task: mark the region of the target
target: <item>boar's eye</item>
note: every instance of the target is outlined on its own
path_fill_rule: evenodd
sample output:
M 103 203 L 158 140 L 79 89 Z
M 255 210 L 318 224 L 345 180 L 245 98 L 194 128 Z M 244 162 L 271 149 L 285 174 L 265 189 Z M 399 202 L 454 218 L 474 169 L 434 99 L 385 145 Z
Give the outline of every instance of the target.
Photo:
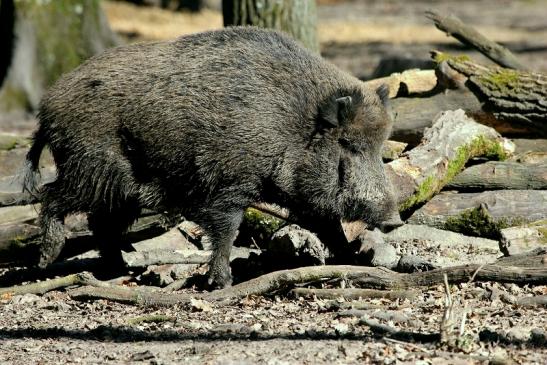
M 353 153 L 356 153 L 360 151 L 358 149 L 349 139 L 342 137 L 338 139 L 339 144 L 345 149 Z

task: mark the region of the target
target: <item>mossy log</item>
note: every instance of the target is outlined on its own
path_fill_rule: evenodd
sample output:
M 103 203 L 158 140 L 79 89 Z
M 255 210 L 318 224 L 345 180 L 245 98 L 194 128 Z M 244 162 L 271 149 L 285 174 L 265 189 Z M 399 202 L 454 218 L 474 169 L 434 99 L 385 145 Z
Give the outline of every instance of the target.
M 524 164 L 516 162 L 502 161 L 490 161 L 485 163 L 472 166 L 467 168 L 455 177 L 451 182 L 447 184 L 446 188 L 461 191 L 469 191 L 492 190 L 504 189 L 517 190 L 547 190 L 547 163 L 531 164 Z
M 433 56 L 438 65 L 436 70 L 437 78 L 437 87 L 428 94 L 417 97 L 397 97 L 390 102 L 395 113 L 392 139 L 415 145 L 419 142 L 425 128 L 430 126 L 434 116 L 445 110 L 463 109 L 471 117 L 482 124 L 495 128 L 498 132 L 511 137 L 530 137 L 547 136 L 547 75 L 543 74 L 480 65 L 473 62 L 466 56 L 454 57 L 434 51 Z
M 499 233 L 501 229 L 547 218 L 547 190 L 498 190 L 479 193 L 443 193 L 436 196 L 412 215 L 406 222 L 414 224 L 422 224 L 463 233 L 471 235 L 499 239 Z
M 315 0 L 222 0 L 224 26 L 241 25 L 251 25 L 266 28 L 273 28 L 284 32 L 290 35 L 307 48 L 315 52 L 319 53 L 319 44 L 317 36 L 316 24 L 317 18 L 316 4 Z
M 433 52 L 432 55 L 435 61 L 440 64 L 438 68 L 440 78 L 458 79 L 457 86 L 463 86 L 475 94 L 482 104 L 482 110 L 493 115 L 497 120 L 509 122 L 514 125 L 534 131 L 543 135 L 547 135 L 547 74 L 515 70 L 499 67 L 488 67 L 473 62 L 466 57 L 454 57 L 438 52 Z
M 421 145 L 407 152 L 397 159 L 387 164 L 386 167 L 393 184 L 398 189 L 398 199 L 401 211 L 405 211 L 428 200 L 437 193 L 462 170 L 469 159 L 474 157 L 481 156 L 497 159 L 505 159 L 512 151 L 511 144 L 503 138 L 493 129 L 480 124 L 465 115 L 462 109 L 454 111 L 448 111 L 441 114 L 435 119 L 432 127 L 426 130 Z
M 0 37 L 4 48 L 1 62 L 0 79 L 0 111 L 36 110 L 43 91 L 62 74 L 76 67 L 85 59 L 118 43 L 117 39 L 109 27 L 98 0 L 61 0 L 51 1 L 29 0 L 1 0 L 0 5 L 0 21 L 2 25 Z

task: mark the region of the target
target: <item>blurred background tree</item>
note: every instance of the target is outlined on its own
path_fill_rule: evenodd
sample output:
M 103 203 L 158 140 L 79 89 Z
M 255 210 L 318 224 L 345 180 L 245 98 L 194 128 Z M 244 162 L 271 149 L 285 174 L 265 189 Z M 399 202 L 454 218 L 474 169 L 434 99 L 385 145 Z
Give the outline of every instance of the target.
M 117 38 L 110 28 L 101 7 L 101 2 L 96 0 L 0 0 L 0 37 L 2 48 L 0 59 L 0 111 L 35 110 L 44 91 L 51 84 L 62 74 L 75 68 L 84 60 L 118 43 Z
M 317 17 L 316 4 L 315 0 L 223 0 L 222 4 L 224 23 L 225 26 L 236 25 L 252 25 L 265 28 L 273 28 L 287 33 L 303 44 L 307 48 L 315 52 L 319 53 L 319 45 L 316 28 Z

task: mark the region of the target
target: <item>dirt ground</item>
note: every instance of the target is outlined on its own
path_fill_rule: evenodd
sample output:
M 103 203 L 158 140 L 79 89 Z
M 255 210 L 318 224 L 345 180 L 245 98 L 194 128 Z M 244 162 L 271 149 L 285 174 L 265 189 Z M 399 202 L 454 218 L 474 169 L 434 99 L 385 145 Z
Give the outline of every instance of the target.
M 547 364 L 547 307 L 519 307 L 504 300 L 507 295 L 518 297 L 547 294 L 547 286 L 521 287 L 513 284 L 472 283 L 453 286 L 452 293 L 458 312 L 467 314 L 463 327 L 464 343 L 440 345 L 432 334 L 439 333 L 445 299 L 444 288 L 440 286 L 424 290 L 413 300 L 368 299 L 352 301 L 293 298 L 285 295 L 244 299 L 237 305 L 226 306 L 197 302 L 192 305 L 166 308 L 137 307 L 103 300 L 86 302 L 72 300 L 65 291 L 54 291 L 42 296 L 30 295 L 0 297 L 0 364 L 56 364 L 60 363 L 111 364 L 343 364 L 367 363 L 388 364 Z M 492 38 L 506 44 L 534 69 L 547 71 L 547 5 L 544 0 L 432 1 L 366 1 L 335 2 L 319 7 L 319 31 L 323 56 L 363 79 L 384 73 L 379 67 L 381 59 L 406 60 L 420 64 L 427 62 L 428 52 L 432 48 L 470 54 L 482 60 L 481 56 L 462 47 L 429 24 L 422 14 L 425 9 L 434 8 L 444 12 L 454 12 Z M 104 1 L 105 10 L 114 30 L 133 41 L 172 38 L 181 34 L 221 27 L 222 20 L 219 11 L 207 10 L 197 15 L 175 14 L 156 9 L 140 9 L 124 3 Z M 455 265 L 479 261 L 496 255 L 487 249 L 483 252 L 471 251 L 466 247 L 441 248 L 410 244 L 397 249 Z M 370 320 L 401 331 L 387 336 L 369 328 Z M 28 120 L 18 132 L 29 133 L 34 120 Z
M 403 331 L 425 334 L 438 333 L 443 312 L 444 294 L 441 287 L 425 291 L 415 299 L 391 301 L 380 299 L 346 302 L 339 300 L 323 300 L 284 298 L 248 298 L 233 306 L 219 307 L 202 303 L 184 307 L 158 308 L 143 308 L 103 301 L 79 302 L 70 299 L 66 293 L 52 292 L 41 297 L 29 294 L 0 300 L 0 363 L 27 364 L 56 364 L 60 363 L 111 364 L 133 363 L 162 364 L 196 363 L 203 364 L 339 364 L 366 363 L 395 364 L 454 364 L 497 363 L 544 364 L 547 357 L 547 311 L 543 309 L 526 309 L 505 304 L 499 299 L 506 293 L 521 295 L 547 293 L 547 287 L 523 288 L 512 285 L 484 284 L 463 284 L 453 289 L 454 300 L 461 300 L 460 309 L 468 312 L 464 332 L 469 341 L 456 350 L 430 342 L 411 342 L 403 335 L 384 338 L 361 323 L 363 319 L 375 320 Z

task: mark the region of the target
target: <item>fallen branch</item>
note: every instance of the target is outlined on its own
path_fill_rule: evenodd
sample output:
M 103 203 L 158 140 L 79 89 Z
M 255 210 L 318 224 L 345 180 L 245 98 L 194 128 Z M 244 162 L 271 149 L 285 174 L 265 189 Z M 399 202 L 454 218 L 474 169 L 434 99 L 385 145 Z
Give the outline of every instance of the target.
M 319 299 L 334 299 L 343 298 L 347 300 L 358 300 L 364 298 L 381 298 L 393 300 L 400 299 L 404 299 L 413 300 L 418 294 L 418 292 L 414 290 L 393 290 L 387 291 L 383 290 L 351 288 L 339 289 L 326 289 L 304 288 L 295 288 L 290 291 L 291 294 L 297 297 L 303 297 L 307 298 L 311 297 L 315 297 Z
M 35 283 L 28 284 L 3 288 L 0 288 L 0 296 L 4 295 L 8 295 L 39 294 L 43 294 L 50 291 L 76 285 L 84 285 L 96 287 L 109 287 L 110 284 L 100 281 L 94 278 L 93 275 L 88 272 L 81 272 L 83 273 L 73 274 L 66 276 Z
M 411 288 L 431 286 L 441 284 L 445 274 L 450 283 L 458 283 L 467 282 L 472 278 L 476 281 L 492 281 L 534 285 L 547 285 L 547 266 L 531 268 L 510 267 L 494 264 L 489 265 L 466 265 L 409 274 L 402 274 L 381 268 L 354 266 L 327 266 L 305 267 L 295 269 L 272 272 L 228 288 L 208 293 L 181 294 L 160 292 L 142 292 L 126 288 L 111 287 L 107 288 L 96 288 L 88 286 L 72 290 L 68 293 L 75 299 L 107 299 L 132 304 L 156 306 L 169 306 L 181 303 L 187 303 L 192 298 L 229 303 L 233 303 L 248 296 L 269 294 L 289 289 L 296 284 L 310 283 L 327 279 L 344 279 L 352 282 L 355 287 L 391 290 L 402 290 Z
M 540 295 L 529 297 L 516 297 L 506 293 L 500 294 L 500 299 L 506 303 L 518 306 L 525 307 L 534 307 L 538 306 L 547 307 L 547 295 Z
M 464 44 L 474 47 L 497 64 L 507 68 L 523 70 L 527 68 L 506 48 L 487 38 L 472 27 L 463 23 L 460 19 L 453 15 L 447 16 L 443 16 L 434 11 L 430 10 L 426 12 L 426 17 L 432 20 L 437 28 L 442 31 L 455 38 Z
M 386 325 L 382 324 L 378 321 L 373 319 L 362 318 L 358 321 L 360 325 L 368 326 L 375 333 L 386 337 L 403 341 L 408 341 L 425 343 L 430 342 L 436 342 L 440 341 L 441 336 L 437 333 L 427 334 L 405 331 L 400 331 L 393 327 Z

